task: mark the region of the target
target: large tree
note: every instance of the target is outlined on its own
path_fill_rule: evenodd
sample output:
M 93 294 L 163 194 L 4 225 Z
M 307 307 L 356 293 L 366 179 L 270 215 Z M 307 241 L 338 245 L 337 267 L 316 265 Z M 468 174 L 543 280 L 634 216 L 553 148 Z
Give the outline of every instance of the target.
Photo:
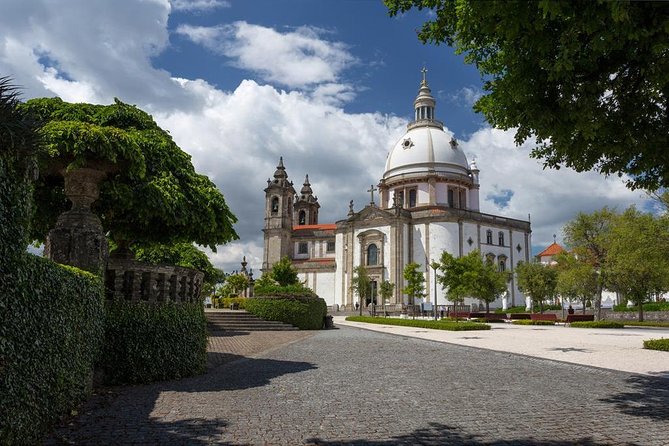
M 597 295 L 598 289 L 598 273 L 592 264 L 570 253 L 564 252 L 557 255 L 557 268 L 558 272 L 557 283 L 557 292 L 563 299 L 567 298 L 569 301 L 576 300 L 582 303 L 582 311 L 585 315 L 587 301 L 592 299 Z
M 630 208 L 615 219 L 611 227 L 609 242 L 609 248 L 604 266 L 607 271 L 607 284 L 637 305 L 639 321 L 643 321 L 643 303 L 651 300 L 652 295 L 663 293 L 669 290 L 669 220 L 665 217 L 658 217 L 640 212 L 634 208 Z
M 170 245 L 155 244 L 139 247 L 135 251 L 135 256 L 137 260 L 146 262 L 154 265 L 163 264 L 175 265 L 190 268 L 196 269 L 204 273 L 204 282 L 212 287 L 218 283 L 224 282 L 225 278 L 223 271 L 214 267 L 206 254 L 202 251 L 190 243 L 183 242 Z
M 590 214 L 580 213 L 571 221 L 566 224 L 563 229 L 567 245 L 573 253 L 577 255 L 579 259 L 593 266 L 597 272 L 597 288 L 594 297 L 595 317 L 599 320 L 601 316 L 601 306 L 602 292 L 606 278 L 606 271 L 602 268 L 606 258 L 609 244 L 609 236 L 611 225 L 617 214 L 612 210 L 606 207 Z
M 536 262 L 527 263 L 523 262 L 517 265 L 515 271 L 519 290 L 530 297 L 534 306 L 538 305 L 541 313 L 543 313 L 543 306 L 544 302 L 555 297 L 557 282 L 557 271 L 555 268 Z
M 571 1 L 415 0 L 384 0 L 392 16 L 414 8 L 431 9 L 434 13 L 417 34 L 422 41 L 453 46 L 457 54 L 464 54 L 465 61 L 476 66 L 483 77 L 485 94 L 475 104 L 475 110 L 483 113 L 490 124 L 501 129 L 516 129 L 515 138 L 517 145 L 535 137 L 537 142 L 531 156 L 544 160 L 547 167 L 567 166 L 579 171 L 597 169 L 604 174 L 628 174 L 628 186 L 652 189 L 669 186 L 669 16 L 667 2 L 639 2 L 592 0 Z
M 403 271 L 403 275 L 406 285 L 401 291 L 408 296 L 410 305 L 415 305 L 416 298 L 423 297 L 425 293 L 425 278 L 423 272 L 419 271 L 420 265 L 414 262 L 406 264 Z
M 122 245 L 156 243 L 194 242 L 215 249 L 216 245 L 226 243 L 238 237 L 233 228 L 236 218 L 229 209 L 222 194 L 207 177 L 196 173 L 188 155 L 179 148 L 168 133 L 157 125 L 150 115 L 135 107 L 117 100 L 112 105 L 71 104 L 56 98 L 28 100 L 21 108 L 35 114 L 44 124 L 40 132 L 46 144 L 38 155 L 40 164 L 40 176 L 35 189 L 36 202 L 32 238 L 43 241 L 48 231 L 54 226 L 57 216 L 69 207 L 63 191 L 62 172 L 77 167 L 95 165 L 112 166 L 111 172 L 101 186 L 100 198 L 94 205 L 94 210 L 101 219 L 104 229 L 115 242 Z

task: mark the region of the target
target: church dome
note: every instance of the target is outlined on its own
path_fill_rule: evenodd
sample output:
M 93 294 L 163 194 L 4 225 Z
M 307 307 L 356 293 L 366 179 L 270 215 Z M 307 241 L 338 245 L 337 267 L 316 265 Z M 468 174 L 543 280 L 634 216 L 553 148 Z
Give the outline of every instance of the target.
M 394 146 L 388 156 L 383 177 L 386 181 L 395 178 L 409 178 L 429 174 L 443 175 L 456 174 L 469 176 L 470 172 L 466 156 L 454 138 L 443 130 L 443 124 L 434 118 L 434 110 L 436 102 L 432 96 L 426 80 L 424 71 L 419 93 L 414 103 L 415 109 L 415 120 L 408 124 L 407 131 Z

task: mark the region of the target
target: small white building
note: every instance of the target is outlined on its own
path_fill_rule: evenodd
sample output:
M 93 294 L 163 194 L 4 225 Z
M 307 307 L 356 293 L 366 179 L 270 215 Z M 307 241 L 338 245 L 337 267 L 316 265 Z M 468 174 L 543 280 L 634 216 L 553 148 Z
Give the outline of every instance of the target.
M 444 131 L 444 126 L 435 116 L 436 101 L 432 96 L 423 71 L 423 78 L 414 104 L 415 119 L 408 124 L 406 132 L 391 149 L 386 162 L 384 173 L 377 186 L 370 188 L 370 203 L 359 211 L 354 211 L 352 201 L 347 217 L 332 224 L 318 224 L 320 204 L 314 196 L 307 176 L 298 196 L 295 191 L 281 159 L 272 179 L 268 179 L 265 210 L 263 270 L 267 270 L 283 256 L 289 256 L 298 269 L 300 278 L 330 305 L 353 309 L 358 300 L 351 289 L 352 269 L 364 264 L 372 280 L 373 296 L 382 281 L 387 280 L 395 284 L 395 294 L 387 304 L 408 302 L 401 291 L 404 286 L 403 269 L 410 262 L 419 263 L 426 279 L 426 303 L 450 304 L 440 286 L 436 286 L 434 271 L 428 266 L 434 261 L 438 261 L 443 250 L 460 257 L 476 249 L 501 270 L 513 270 L 519 261 L 529 262 L 531 257 L 530 222 L 479 212 L 479 170 L 474 161 L 470 164 L 456 140 Z M 522 305 L 526 302 L 511 276 L 507 295 L 493 303 L 491 307 Z M 374 193 L 378 190 L 381 202 L 376 205 Z M 479 304 L 472 299 L 465 304 Z

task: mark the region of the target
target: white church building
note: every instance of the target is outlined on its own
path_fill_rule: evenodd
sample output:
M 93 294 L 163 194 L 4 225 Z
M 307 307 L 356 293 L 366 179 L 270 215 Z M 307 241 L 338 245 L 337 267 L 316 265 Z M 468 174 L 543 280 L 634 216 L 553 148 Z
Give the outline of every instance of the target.
M 377 186 L 370 188 L 372 202 L 359 211 L 354 211 L 352 201 L 347 217 L 332 224 L 320 224 L 318 220 L 320 206 L 307 177 L 298 195 L 295 190 L 281 159 L 265 190 L 264 252 L 263 271 L 267 271 L 283 256 L 289 256 L 297 268 L 301 279 L 330 305 L 353 310 L 359 298 L 350 288 L 355 266 L 364 265 L 370 275 L 374 296 L 380 283 L 385 280 L 395 284 L 394 293 L 388 304 L 399 304 L 409 301 L 401 291 L 404 287 L 403 270 L 408 263 L 414 262 L 420 264 L 425 277 L 425 301 L 440 305 L 451 304 L 440 285 L 435 286 L 435 275 L 430 263 L 439 260 L 444 250 L 458 257 L 478 249 L 486 259 L 495 263 L 500 270 L 513 270 L 520 261 L 531 261 L 531 235 L 530 222 L 479 212 L 479 170 L 473 161 L 470 165 L 457 141 L 449 136 L 435 114 L 436 102 L 429 89 L 424 73 L 414 105 L 415 115 L 405 133 L 392 148 L 387 158 L 384 173 Z M 519 291 L 512 274 L 506 295 L 494 302 L 491 307 L 507 307 L 525 304 L 525 298 Z M 465 305 L 479 305 L 477 300 L 467 299 Z M 377 189 L 380 197 L 378 205 L 374 201 L 374 193 Z

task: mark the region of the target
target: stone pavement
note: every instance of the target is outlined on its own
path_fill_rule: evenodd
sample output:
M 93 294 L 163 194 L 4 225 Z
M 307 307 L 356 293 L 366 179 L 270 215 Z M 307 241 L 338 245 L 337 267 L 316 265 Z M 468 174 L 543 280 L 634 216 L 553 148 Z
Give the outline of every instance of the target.
M 626 327 L 622 329 L 593 329 L 565 327 L 561 325 L 549 326 L 523 326 L 504 323 L 491 324 L 492 329 L 488 331 L 471 331 L 459 332 L 440 330 L 434 330 L 378 324 L 367 324 L 346 321 L 344 317 L 334 317 L 335 324 L 353 326 L 365 329 L 473 347 L 519 354 L 585 365 L 654 376 L 663 376 L 669 378 L 669 353 L 660 351 L 643 349 L 643 340 L 663 338 L 669 338 L 669 328 L 641 327 Z
M 338 329 L 311 333 L 306 337 L 245 358 L 224 363 L 204 375 L 180 381 L 124 388 L 104 405 L 86 407 L 71 425 L 61 427 L 46 444 L 131 444 L 152 445 L 263 444 L 374 445 L 379 446 L 423 444 L 510 445 L 669 445 L 669 380 L 659 378 L 425 340 L 342 326 Z

